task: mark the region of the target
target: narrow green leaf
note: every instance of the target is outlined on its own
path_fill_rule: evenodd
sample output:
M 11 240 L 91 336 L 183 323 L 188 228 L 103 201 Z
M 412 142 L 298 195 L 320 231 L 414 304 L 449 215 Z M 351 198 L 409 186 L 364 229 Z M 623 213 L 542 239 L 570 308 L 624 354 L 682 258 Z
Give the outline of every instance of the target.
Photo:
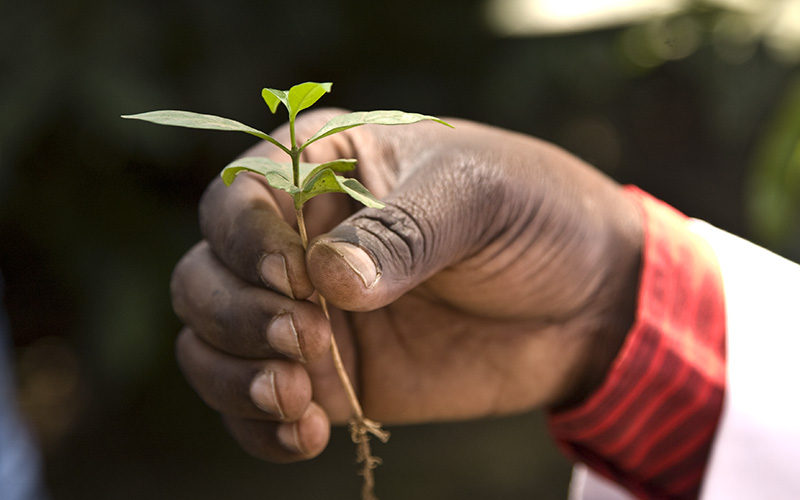
M 376 198 L 368 189 L 355 179 L 351 178 L 344 178 L 340 176 L 335 176 L 340 183 L 340 184 L 348 195 L 365 205 L 372 208 L 384 208 L 386 205 Z
M 356 180 L 336 175 L 330 168 L 324 168 L 319 171 L 308 179 L 301 191 L 295 195 L 295 200 L 301 205 L 317 195 L 326 193 L 335 192 L 345 193 L 368 207 L 379 208 L 383 208 L 384 205 L 361 184 Z
M 248 126 L 237 121 L 217 116 L 177 110 L 159 110 L 155 111 L 142 113 L 131 115 L 121 115 L 125 119 L 133 119 L 145 121 L 163 125 L 200 129 L 244 132 L 268 141 L 277 146 L 288 154 L 289 150 L 279 142 L 265 133 L 259 130 Z
M 265 177 L 269 185 L 274 188 L 282 190 L 294 196 L 299 192 L 299 189 L 295 187 L 292 183 L 290 179 L 286 178 L 282 173 L 274 172 L 268 172 Z
M 226 166 L 221 172 L 221 176 L 226 185 L 230 185 L 238 174 L 245 171 L 253 172 L 264 176 L 268 182 L 272 187 L 286 191 L 293 194 L 299 191 L 291 182 L 292 173 L 291 175 L 292 168 L 290 163 L 280 163 L 264 157 L 245 157 L 233 161 Z
M 303 204 L 310 199 L 317 195 L 332 192 L 343 192 L 343 190 L 337 181 L 335 173 L 330 169 L 323 169 L 307 180 L 300 192 L 297 196 L 296 200 Z
M 274 89 L 268 88 L 262 88 L 262 97 L 272 113 L 274 114 L 277 110 L 278 104 L 282 102 L 286 107 L 289 111 L 289 105 L 286 92 L 281 90 Z
M 335 172 L 343 172 L 353 170 L 357 162 L 355 159 L 341 159 L 320 164 L 312 163 L 300 163 L 300 176 L 299 183 L 301 187 L 305 185 L 305 181 L 324 168 L 329 168 Z
M 384 111 L 357 112 L 340 115 L 335 117 L 330 120 L 301 146 L 301 150 L 317 140 L 342 131 L 358 126 L 368 124 L 395 125 L 416 123 L 420 121 L 429 120 L 437 122 L 452 128 L 452 125 L 436 117 L 432 116 L 393 110 Z
M 332 83 L 328 82 L 324 83 L 306 82 L 293 86 L 288 92 L 288 106 L 290 114 L 290 120 L 293 120 L 299 112 L 311 106 L 326 93 L 331 92 Z

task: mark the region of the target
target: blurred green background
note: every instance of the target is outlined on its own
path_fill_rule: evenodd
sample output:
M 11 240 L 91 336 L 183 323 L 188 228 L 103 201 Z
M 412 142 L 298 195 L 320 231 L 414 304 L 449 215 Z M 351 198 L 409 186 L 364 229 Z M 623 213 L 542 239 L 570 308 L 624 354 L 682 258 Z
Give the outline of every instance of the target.
M 206 184 L 231 159 L 253 143 L 248 136 L 161 128 L 119 119 L 120 114 L 157 109 L 183 109 L 229 116 L 265 130 L 280 124 L 259 99 L 262 86 L 285 88 L 302 80 L 334 81 L 334 91 L 322 103 L 354 109 L 398 109 L 473 119 L 539 136 L 565 147 L 623 183 L 634 183 L 687 213 L 758 242 L 794 260 L 800 260 L 800 77 L 800 12 L 795 1 L 646 1 L 650 11 L 617 10 L 618 1 L 538 0 L 270 1 L 31 1 L 0 3 L 0 262 L 6 285 L 6 303 L 13 334 L 19 403 L 42 449 L 48 489 L 54 499 L 356 498 L 359 484 L 345 430 L 336 429 L 329 450 L 310 463 L 276 466 L 248 458 L 226 434 L 217 415 L 196 398 L 177 371 L 172 346 L 179 324 L 170 309 L 168 286 L 172 266 L 197 239 L 196 204 Z M 493 421 L 395 428 L 391 443 L 376 450 L 386 463 L 378 471 L 378 492 L 383 499 L 564 498 L 570 469 L 547 436 L 541 413 Z

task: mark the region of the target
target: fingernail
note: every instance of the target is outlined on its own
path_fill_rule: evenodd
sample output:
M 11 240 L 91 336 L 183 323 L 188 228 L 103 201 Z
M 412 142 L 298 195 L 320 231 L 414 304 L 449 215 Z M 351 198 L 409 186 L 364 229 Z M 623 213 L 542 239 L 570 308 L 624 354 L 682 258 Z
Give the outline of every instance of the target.
M 285 313 L 277 316 L 271 321 L 267 328 L 267 339 L 271 347 L 277 351 L 290 357 L 305 363 L 301 348 L 298 335 L 291 314 Z
M 367 289 L 371 288 L 376 284 L 379 279 L 381 274 L 377 269 L 376 264 L 366 251 L 360 247 L 346 242 L 331 242 L 326 244 L 343 258 L 346 263 L 360 278 Z
M 255 377 L 250 387 L 250 396 L 252 401 L 259 409 L 283 419 L 284 415 L 277 395 L 276 380 L 276 376 L 275 371 L 267 370 Z
M 301 446 L 298 431 L 298 425 L 296 422 L 291 424 L 284 424 L 279 426 L 277 430 L 277 439 L 282 446 L 290 452 L 303 454 L 305 453 Z
M 271 254 L 265 254 L 261 259 L 259 263 L 259 270 L 262 281 L 268 286 L 277 291 L 291 298 L 295 298 L 290 285 L 284 256 L 279 253 L 273 253 Z

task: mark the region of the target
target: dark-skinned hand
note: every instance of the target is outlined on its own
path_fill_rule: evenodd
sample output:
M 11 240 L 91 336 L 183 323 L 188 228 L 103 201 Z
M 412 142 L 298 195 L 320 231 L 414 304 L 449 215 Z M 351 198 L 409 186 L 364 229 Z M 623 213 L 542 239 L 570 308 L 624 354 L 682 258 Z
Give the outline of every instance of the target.
M 218 179 L 211 184 L 199 205 L 203 238 L 177 265 L 172 280 L 173 308 L 185 324 L 177 342 L 177 358 L 189 382 L 207 404 L 222 414 L 230 431 L 245 450 L 263 459 L 282 462 L 306 459 L 319 454 L 327 444 L 331 424 L 346 423 L 351 413 L 328 351 L 333 330 L 367 417 L 389 424 L 454 420 L 570 406 L 582 400 L 602 381 L 633 319 L 642 238 L 639 212 L 620 186 L 562 149 L 530 137 L 466 121 L 452 120 L 455 130 L 430 122 L 404 126 L 361 126 L 322 140 L 306 149 L 304 161 L 320 162 L 341 158 L 358 158 L 357 177 L 388 206 L 381 210 L 360 207 L 346 195 L 322 195 L 308 203 L 305 214 L 312 240 L 306 253 L 296 232 L 291 199 L 252 174 L 240 175 L 230 188 Z M 297 124 L 298 138 L 307 137 L 339 110 L 323 110 L 301 116 Z M 284 154 L 266 142 L 247 152 L 246 156 L 268 156 L 285 162 Z M 316 289 L 332 304 L 330 325 L 315 301 Z M 280 141 L 288 138 L 288 126 L 275 131 Z

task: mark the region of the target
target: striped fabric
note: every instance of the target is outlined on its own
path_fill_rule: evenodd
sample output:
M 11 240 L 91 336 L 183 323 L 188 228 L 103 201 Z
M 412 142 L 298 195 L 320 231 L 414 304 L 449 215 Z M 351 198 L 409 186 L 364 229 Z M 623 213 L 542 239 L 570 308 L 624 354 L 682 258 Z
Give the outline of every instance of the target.
M 672 208 L 635 188 L 628 188 L 628 193 L 638 201 L 642 210 L 645 230 L 644 255 L 636 320 L 601 387 L 580 406 L 549 415 L 550 428 L 560 447 L 573 459 L 584 463 L 603 475 L 622 485 L 638 498 L 694 498 L 698 496 L 711 445 L 721 412 L 725 383 L 725 312 L 721 278 L 715 256 L 704 240 L 685 229 L 689 219 Z

